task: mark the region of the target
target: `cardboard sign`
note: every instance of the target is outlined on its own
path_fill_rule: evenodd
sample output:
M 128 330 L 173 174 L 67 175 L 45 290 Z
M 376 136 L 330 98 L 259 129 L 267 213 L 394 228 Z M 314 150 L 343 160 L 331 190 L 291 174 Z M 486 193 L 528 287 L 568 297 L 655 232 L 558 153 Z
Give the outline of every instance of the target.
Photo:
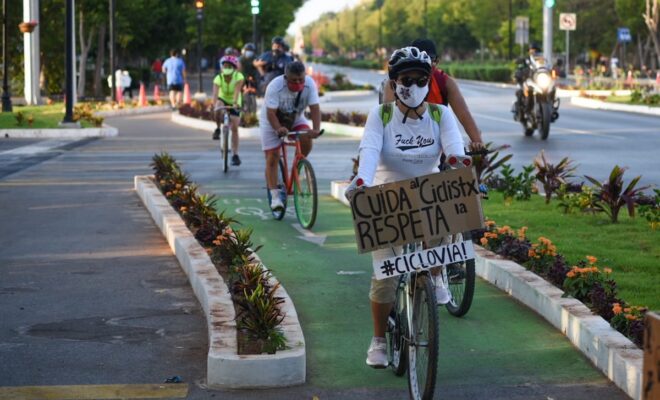
M 647 400 L 660 399 L 660 314 L 653 312 L 647 312 L 645 316 L 644 327 L 645 325 L 645 334 L 643 348 L 644 352 L 643 365 L 643 372 L 642 399 Z
M 452 243 L 445 245 L 392 257 L 387 259 L 373 261 L 373 268 L 376 279 L 379 280 L 412 272 L 427 270 L 430 268 L 457 262 L 463 262 L 467 260 L 475 258 L 474 247 L 472 241 L 460 241 L 462 242 Z
M 479 186 L 473 170 L 469 168 L 461 168 L 368 188 L 357 192 L 351 202 L 351 206 L 358 251 L 362 253 L 384 248 L 422 241 L 427 242 L 438 240 L 448 235 L 483 228 L 483 215 L 480 202 Z

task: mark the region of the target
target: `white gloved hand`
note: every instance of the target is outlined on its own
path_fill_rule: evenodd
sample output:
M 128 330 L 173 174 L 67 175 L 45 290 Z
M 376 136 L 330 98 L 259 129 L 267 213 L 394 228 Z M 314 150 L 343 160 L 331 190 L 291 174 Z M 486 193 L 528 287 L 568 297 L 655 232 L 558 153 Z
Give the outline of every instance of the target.
M 346 198 L 349 202 L 350 203 L 353 197 L 357 192 L 357 191 L 365 188 L 364 182 L 362 178 L 356 176 L 350 183 L 348 187 L 345 190 L 344 194 Z

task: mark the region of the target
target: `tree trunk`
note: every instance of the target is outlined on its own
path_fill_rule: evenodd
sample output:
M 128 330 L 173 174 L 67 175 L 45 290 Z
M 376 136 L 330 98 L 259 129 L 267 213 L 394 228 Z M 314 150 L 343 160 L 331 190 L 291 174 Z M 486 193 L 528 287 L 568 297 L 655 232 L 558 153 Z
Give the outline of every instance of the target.
M 659 0 L 646 0 L 646 6 L 645 13 L 642 15 L 647 26 L 649 30 L 650 36 L 654 46 L 655 52 L 655 59 L 658 65 L 660 65 L 660 41 L 658 37 L 658 23 L 660 19 Z
M 79 72 L 79 78 L 77 87 L 78 89 L 78 97 L 84 97 L 85 92 L 86 76 L 86 64 L 87 56 L 89 52 L 94 33 L 94 29 L 90 28 L 88 35 L 88 39 L 89 40 L 85 41 L 84 36 L 84 15 L 82 10 L 80 11 L 79 28 L 80 54 L 80 60 L 78 72 Z
M 99 28 L 98 40 L 97 49 L 97 56 L 95 64 L 94 89 L 94 95 L 97 99 L 103 96 L 104 82 L 105 82 L 103 70 L 105 60 L 106 36 L 106 24 L 102 24 Z

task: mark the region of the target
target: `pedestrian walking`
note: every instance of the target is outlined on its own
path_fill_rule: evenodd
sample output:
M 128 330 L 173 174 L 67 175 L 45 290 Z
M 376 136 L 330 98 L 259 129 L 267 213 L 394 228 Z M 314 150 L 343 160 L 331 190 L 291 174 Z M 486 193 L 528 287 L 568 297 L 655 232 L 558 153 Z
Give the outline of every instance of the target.
M 171 107 L 174 110 L 181 104 L 182 94 L 186 80 L 186 67 L 184 61 L 179 56 L 178 50 L 172 49 L 170 52 L 171 57 L 167 59 L 162 66 L 162 70 L 166 77 L 167 88 L 168 88 Z

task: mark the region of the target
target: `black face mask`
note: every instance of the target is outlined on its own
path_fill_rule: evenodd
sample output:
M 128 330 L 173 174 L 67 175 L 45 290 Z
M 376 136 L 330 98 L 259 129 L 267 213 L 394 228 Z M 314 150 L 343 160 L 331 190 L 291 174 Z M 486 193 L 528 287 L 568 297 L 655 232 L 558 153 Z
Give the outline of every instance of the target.
M 282 50 L 280 49 L 274 49 L 276 50 L 272 50 L 273 55 L 278 56 L 282 54 Z

